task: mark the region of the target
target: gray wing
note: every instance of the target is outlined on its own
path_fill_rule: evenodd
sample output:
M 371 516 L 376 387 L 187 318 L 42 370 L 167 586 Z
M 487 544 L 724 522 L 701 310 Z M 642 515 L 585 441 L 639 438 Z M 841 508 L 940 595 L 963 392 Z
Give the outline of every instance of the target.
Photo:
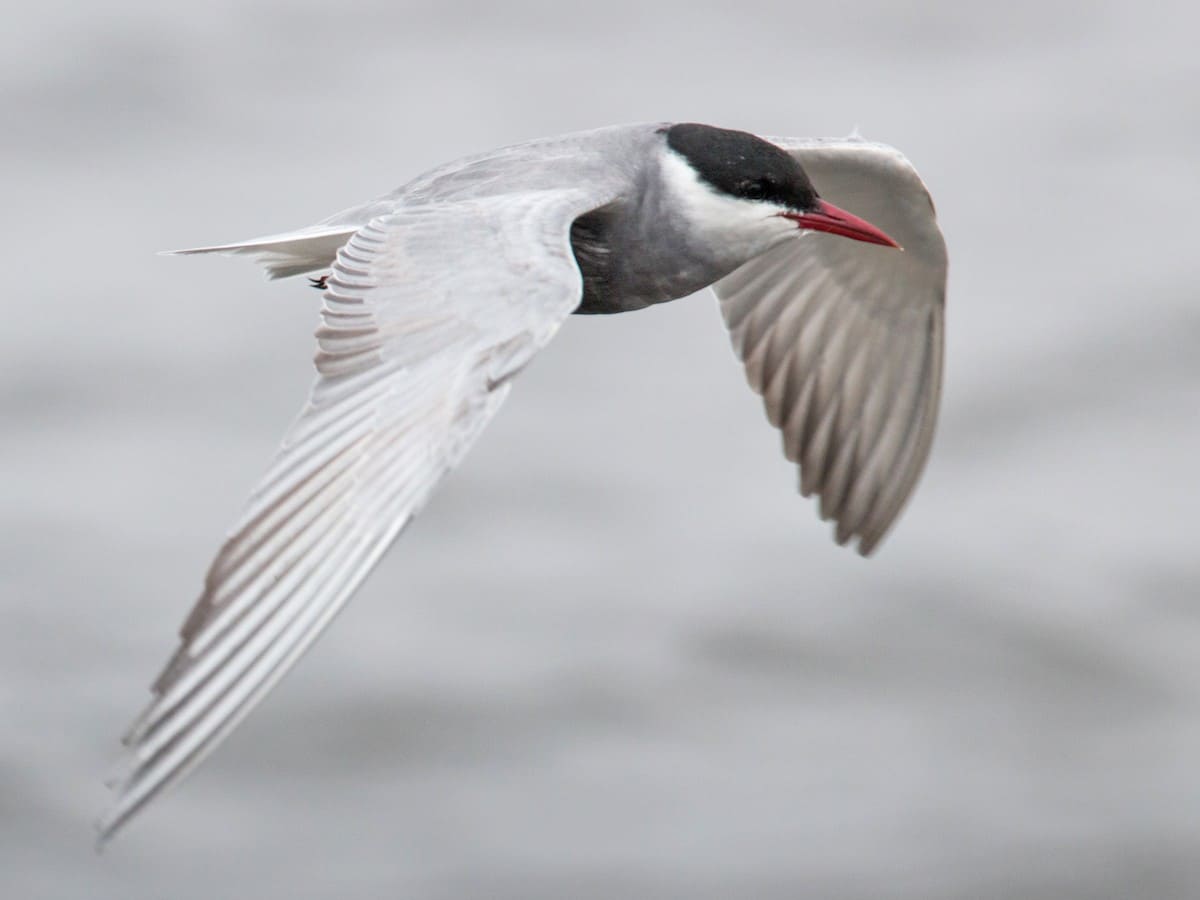
M 947 256 L 928 193 L 912 165 L 892 147 L 855 140 L 815 141 L 768 138 L 797 157 L 822 197 L 882 228 L 904 247 L 904 252 L 824 234 L 813 234 L 782 243 L 715 284 L 722 311 L 751 386 L 762 396 L 769 421 L 781 430 L 786 458 L 800 465 L 800 492 L 820 495 L 820 517 L 836 522 L 835 537 L 841 545 L 857 537 L 859 553 L 870 554 L 898 516 L 926 463 L 935 427 L 942 376 L 944 308 Z
M 461 458 L 507 394 L 511 379 L 550 338 L 581 300 L 581 277 L 571 251 L 568 228 L 575 217 L 611 199 L 585 190 L 558 190 L 402 209 L 367 223 L 338 252 L 324 297 L 316 363 L 319 374 L 306 408 L 285 437 L 272 469 L 258 486 L 242 518 L 212 563 L 200 598 L 181 629 L 181 645 L 153 687 L 154 699 L 127 735 L 127 772 L 117 782 L 115 804 L 99 824 L 103 841 L 152 798 L 200 762 L 287 671 L 334 616 L 426 500 L 441 477 Z

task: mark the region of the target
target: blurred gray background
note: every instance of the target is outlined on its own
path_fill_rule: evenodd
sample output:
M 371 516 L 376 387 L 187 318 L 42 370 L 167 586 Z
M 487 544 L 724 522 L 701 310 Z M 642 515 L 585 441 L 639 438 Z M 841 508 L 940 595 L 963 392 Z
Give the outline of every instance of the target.
M 1194 3 L 877 3 L 503 3 L 43 1 L 7 10 L 0 36 L 0 168 L 5 314 L 0 328 L 3 512 L 0 552 L 0 894 L 7 898 L 416 897 L 426 898 L 1196 898 L 1200 893 L 1200 583 L 1196 461 L 1200 446 L 1199 16 Z M 842 135 L 854 128 L 904 149 L 932 188 L 952 254 L 946 396 L 932 461 L 910 509 L 872 561 L 833 546 L 739 373 L 709 293 L 631 316 L 574 319 L 526 374 L 488 433 L 314 651 L 199 772 L 139 818 L 102 857 L 91 852 L 91 822 L 107 800 L 102 779 L 199 586 L 202 573 L 307 390 L 318 295 L 299 280 L 268 284 L 243 260 L 158 258 L 153 251 L 292 229 L 388 190 L 441 161 L 507 143 L 606 123 L 688 119 L 782 135 Z

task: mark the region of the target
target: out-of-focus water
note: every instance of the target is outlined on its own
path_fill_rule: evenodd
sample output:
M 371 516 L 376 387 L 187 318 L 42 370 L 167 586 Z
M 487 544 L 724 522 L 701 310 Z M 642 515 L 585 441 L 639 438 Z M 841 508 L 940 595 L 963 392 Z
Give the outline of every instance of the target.
M 458 898 L 1194 898 L 1200 895 L 1200 486 L 1199 61 L 1195 4 L 739 3 L 447 4 L 210 1 L 176 7 L 139 0 L 90 5 L 74 0 L 8 10 L 0 37 L 0 158 L 5 314 L 0 333 L 3 511 L 0 521 L 0 890 L 6 898 L 415 897 Z M 199 585 L 201 574 L 306 391 L 318 295 L 298 282 L 267 284 L 242 261 L 156 258 L 152 251 L 290 229 L 386 191 L 435 163 L 504 143 L 603 124 L 654 119 L 696 120 L 778 134 L 864 134 L 902 147 L 932 186 L 952 256 L 946 398 L 933 459 L 915 500 L 881 553 L 870 562 L 832 546 L 744 385 L 709 294 L 631 316 L 574 320 L 528 372 L 486 436 L 316 649 L 199 773 L 140 817 L 103 857 L 92 854 L 90 822 L 107 800 L 101 780 Z

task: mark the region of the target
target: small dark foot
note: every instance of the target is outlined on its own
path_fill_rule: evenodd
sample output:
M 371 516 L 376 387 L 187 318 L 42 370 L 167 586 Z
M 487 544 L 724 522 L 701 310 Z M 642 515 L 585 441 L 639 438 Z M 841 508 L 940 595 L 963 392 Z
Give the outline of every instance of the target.
M 324 275 L 318 278 L 309 277 L 310 285 L 314 288 L 324 290 L 327 286 L 328 275 Z

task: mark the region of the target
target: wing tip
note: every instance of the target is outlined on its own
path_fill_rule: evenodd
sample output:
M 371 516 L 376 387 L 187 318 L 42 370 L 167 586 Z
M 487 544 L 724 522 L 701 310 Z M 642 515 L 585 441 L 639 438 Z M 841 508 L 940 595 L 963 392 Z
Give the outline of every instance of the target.
M 131 820 L 157 792 L 156 791 L 129 804 L 125 795 L 119 794 L 104 813 L 93 821 L 92 828 L 94 833 L 93 842 L 94 853 L 102 854 L 116 837 L 121 833 Z
M 840 547 L 850 546 L 858 555 L 864 558 L 869 558 L 875 551 L 885 535 L 864 533 L 850 528 L 835 520 L 834 541 Z
M 860 557 L 866 559 L 870 558 L 877 548 L 884 535 L 872 536 L 874 535 L 860 535 L 857 546 L 854 548 Z
M 125 807 L 119 795 L 104 813 L 95 819 L 92 824 L 93 836 L 93 851 L 101 855 L 127 822 L 134 811 Z
M 120 825 L 109 821 L 109 815 L 107 814 L 93 821 L 93 851 L 98 855 L 102 855 L 114 837 Z

